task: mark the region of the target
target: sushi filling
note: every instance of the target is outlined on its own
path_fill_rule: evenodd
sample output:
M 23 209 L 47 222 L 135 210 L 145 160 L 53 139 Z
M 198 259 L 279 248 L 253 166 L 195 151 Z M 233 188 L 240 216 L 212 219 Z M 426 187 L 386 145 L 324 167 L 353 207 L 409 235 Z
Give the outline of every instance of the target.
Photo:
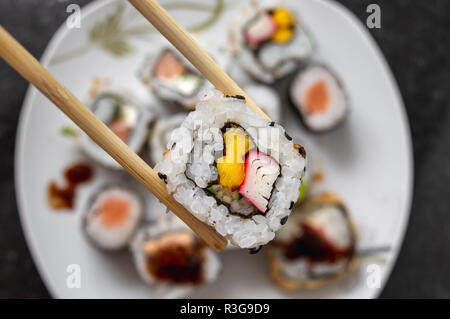
M 94 103 L 93 110 L 97 117 L 109 127 L 123 142 L 127 143 L 133 130 L 136 125 L 139 116 L 138 111 L 134 105 L 128 104 L 120 97 L 110 94 L 105 94 L 98 96 Z
M 236 124 L 232 123 L 227 123 L 222 130 L 224 143 L 224 156 L 217 159 L 216 164 L 218 175 L 218 181 L 209 186 L 206 190 L 212 195 L 221 203 L 227 205 L 233 213 L 244 216 L 248 216 L 266 212 L 273 188 L 274 184 L 280 173 L 280 166 L 274 159 L 269 156 L 257 151 L 255 145 L 243 128 Z
M 169 89 L 178 93 L 186 97 L 191 97 L 195 95 L 203 85 L 204 78 L 192 69 L 185 65 L 181 59 L 170 50 L 168 49 L 161 53 L 154 67 L 154 78 Z
M 277 8 L 273 10 L 267 10 L 259 14 L 254 18 L 244 27 L 243 34 L 248 46 L 253 50 L 257 51 L 265 44 L 272 42 L 282 44 L 289 42 L 294 35 L 294 31 L 297 23 L 289 11 L 284 8 Z
M 274 184 L 280 172 L 280 168 L 277 162 L 272 158 L 257 151 L 251 151 L 247 156 L 245 164 L 246 169 L 245 174 L 245 179 L 238 192 L 255 205 L 256 208 L 263 213 L 266 212 Z
M 199 284 L 203 282 L 205 272 L 203 268 L 205 257 L 205 244 L 198 239 L 191 233 L 187 231 L 168 233 L 163 235 L 159 238 L 154 240 L 150 240 L 142 244 L 142 250 L 146 257 L 146 269 L 151 276 L 158 280 L 181 284 Z

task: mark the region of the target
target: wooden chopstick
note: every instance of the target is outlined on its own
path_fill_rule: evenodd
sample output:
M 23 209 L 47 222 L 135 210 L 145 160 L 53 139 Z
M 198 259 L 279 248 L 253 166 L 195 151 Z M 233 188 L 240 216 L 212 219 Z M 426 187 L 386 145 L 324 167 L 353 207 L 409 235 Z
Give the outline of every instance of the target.
M 169 209 L 182 220 L 202 239 L 217 252 L 224 249 L 228 242 L 212 228 L 197 219 L 171 196 L 167 193 L 165 184 L 158 176 L 156 172 L 152 169 L 85 106 L 67 89 L 60 84 L 41 64 L 4 29 L 0 25 L 0 56 L 28 81 L 39 90 L 61 110 L 93 140 L 122 166 L 126 170 L 158 198 Z
M 196 42 L 168 13 L 156 0 L 128 0 L 145 18 L 151 22 L 153 26 L 187 58 L 213 85 L 225 95 L 233 96 L 240 95 L 245 97 L 247 106 L 253 111 L 261 116 L 264 119 L 271 120 L 256 104 L 206 53 Z

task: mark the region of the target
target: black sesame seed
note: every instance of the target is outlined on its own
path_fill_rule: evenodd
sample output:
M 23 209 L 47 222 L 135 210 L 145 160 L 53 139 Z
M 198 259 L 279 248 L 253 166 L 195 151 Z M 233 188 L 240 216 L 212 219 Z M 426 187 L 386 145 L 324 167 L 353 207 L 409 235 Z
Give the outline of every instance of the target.
M 233 98 L 242 100 L 246 100 L 246 99 L 245 97 L 241 95 L 237 95 L 231 96 L 227 95 L 226 98 Z
M 280 220 L 280 224 L 282 225 L 286 224 L 287 220 L 288 220 L 288 216 L 285 217 Z
M 163 174 L 159 172 L 158 173 L 158 177 L 161 179 L 167 184 L 167 175 Z
M 249 249 L 250 254 L 255 254 L 259 252 L 262 248 L 263 247 L 261 244 L 261 246 Z
M 275 122 L 272 121 L 269 125 L 269 126 L 274 127 L 275 123 Z
M 304 147 L 301 146 L 298 150 L 300 154 L 303 158 L 306 158 L 306 152 L 304 148 Z
M 290 142 L 292 140 L 292 136 L 291 138 L 285 131 L 285 136 Z
M 295 201 L 291 201 L 289 209 L 291 210 L 293 208 L 294 202 Z

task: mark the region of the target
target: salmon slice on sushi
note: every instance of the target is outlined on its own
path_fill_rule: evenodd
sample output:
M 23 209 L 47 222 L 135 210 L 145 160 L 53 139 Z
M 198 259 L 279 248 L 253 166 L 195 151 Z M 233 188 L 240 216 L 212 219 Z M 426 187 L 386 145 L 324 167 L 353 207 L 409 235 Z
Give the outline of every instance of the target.
M 250 249 L 254 252 L 272 240 L 291 210 L 299 195 L 299 189 L 305 172 L 306 156 L 303 147 L 293 142 L 291 138 L 280 125 L 260 118 L 247 107 L 245 99 L 241 96 L 227 97 L 216 90 L 209 90 L 202 94 L 194 112 L 190 112 L 179 128 L 173 131 L 164 157 L 154 168 L 166 183 L 167 190 L 198 219 L 216 229 L 218 233 L 226 237 L 232 245 Z
M 290 89 L 290 98 L 293 105 L 300 115 L 303 123 L 310 131 L 319 133 L 329 131 L 336 127 L 343 122 L 347 115 L 349 106 L 349 102 L 343 87 L 337 77 L 327 67 L 320 65 L 310 65 L 300 70 L 291 84 Z
M 96 246 L 104 250 L 111 251 L 119 250 L 127 246 L 131 238 L 138 227 L 143 214 L 143 203 L 139 195 L 129 189 L 118 186 L 107 186 L 93 196 L 90 202 L 83 221 L 83 226 L 84 232 L 90 240 Z

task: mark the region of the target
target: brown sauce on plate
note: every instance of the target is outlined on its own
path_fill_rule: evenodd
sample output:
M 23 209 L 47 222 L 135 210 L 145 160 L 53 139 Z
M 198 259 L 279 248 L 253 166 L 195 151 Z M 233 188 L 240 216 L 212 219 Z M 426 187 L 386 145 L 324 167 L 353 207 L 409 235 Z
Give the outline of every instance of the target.
M 56 182 L 52 181 L 49 185 L 47 189 L 47 200 L 50 207 L 55 210 L 71 209 L 73 206 L 77 186 L 88 181 L 92 178 L 93 174 L 93 170 L 90 165 L 83 163 L 77 163 L 70 166 L 64 171 L 64 175 L 66 183 L 63 187 L 59 186 Z

